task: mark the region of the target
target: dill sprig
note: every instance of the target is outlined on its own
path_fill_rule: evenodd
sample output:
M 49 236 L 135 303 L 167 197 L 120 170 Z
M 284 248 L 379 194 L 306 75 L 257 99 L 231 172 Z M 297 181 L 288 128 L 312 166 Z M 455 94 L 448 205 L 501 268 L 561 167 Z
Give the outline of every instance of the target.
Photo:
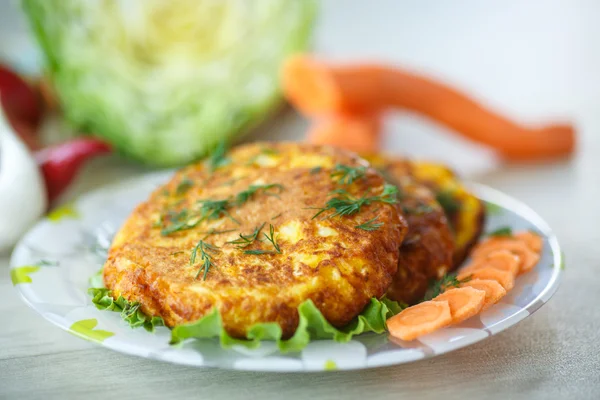
M 436 200 L 441 206 L 445 213 L 451 215 L 459 211 L 462 207 L 461 202 L 454 196 L 452 192 L 448 191 L 441 191 L 436 194 Z
M 373 231 L 378 230 L 382 225 L 383 227 L 383 223 L 379 222 L 374 222 L 377 221 L 378 217 L 375 217 L 361 224 L 355 226 L 355 228 L 361 229 L 367 231 Z
M 346 190 L 340 189 L 331 192 L 337 196 L 330 199 L 326 202 L 325 207 L 322 208 L 312 217 L 313 219 L 326 212 L 334 209 L 334 212 L 326 218 L 332 218 L 338 216 L 344 216 L 358 213 L 363 206 L 376 202 L 381 202 L 391 204 L 395 204 L 397 200 L 398 189 L 394 186 L 390 184 L 385 184 L 384 189 L 381 195 L 373 196 L 365 196 L 357 198 L 349 194 Z
M 512 228 L 508 226 L 504 226 L 497 229 L 489 233 L 488 236 L 499 237 L 512 237 L 513 233 Z
M 281 254 L 281 250 L 279 245 L 277 242 L 276 237 L 274 231 L 274 225 L 270 224 L 269 234 L 263 232 L 264 238 L 272 244 L 275 250 L 267 250 L 259 249 L 245 250 L 244 253 L 247 254 L 259 255 L 266 254 Z
M 210 252 L 219 251 L 216 247 L 204 242 L 205 241 L 201 240 L 197 244 L 192 251 L 190 258 L 190 266 L 193 266 L 196 262 L 198 251 L 200 252 L 200 262 L 202 263 L 195 277 L 197 279 L 201 272 L 204 271 L 203 280 L 207 280 L 206 279 L 208 272 L 212 266 L 214 266 Z
M 228 210 L 230 206 L 230 202 L 228 199 L 220 200 L 200 200 L 198 203 L 201 205 L 200 210 L 200 221 L 205 220 L 215 220 L 225 216 L 229 217 L 235 223 L 239 224 L 239 221 L 232 217 Z
M 164 226 L 164 221 L 165 217 L 160 217 L 160 225 L 156 223 L 157 226 L 162 226 L 161 235 L 166 236 L 176 232 L 193 228 L 203 221 L 208 220 L 216 220 L 222 217 L 227 217 L 237 224 L 241 223 L 230 214 L 229 210 L 233 207 L 242 205 L 248 201 L 256 194 L 260 192 L 268 196 L 276 196 L 284 190 L 284 186 L 278 183 L 273 184 L 257 185 L 251 185 L 245 190 L 238 193 L 234 196 L 224 199 L 217 200 L 209 199 L 197 201 L 200 207 L 198 211 L 190 212 L 187 208 L 180 211 L 168 211 L 165 219 L 169 222 L 169 226 Z
M 261 226 L 255 228 L 253 232 L 249 235 L 245 235 L 241 233 L 239 235 L 239 239 L 238 239 L 231 241 L 226 242 L 228 243 L 236 245 L 237 245 L 238 248 L 243 248 L 248 246 L 254 242 L 257 238 L 265 224 L 264 222 Z
M 255 185 L 251 185 L 245 190 L 238 193 L 235 198 L 235 205 L 242 205 L 254 196 L 257 192 L 262 191 L 264 195 L 271 196 L 278 196 L 284 189 L 283 185 L 276 183 L 277 184 Z M 276 190 L 270 190 L 274 188 Z
M 188 178 L 189 177 L 184 177 L 177 186 L 175 192 L 176 195 L 182 195 L 186 193 L 193 185 L 193 181 Z
M 423 301 L 427 301 L 432 299 L 436 297 L 440 294 L 449 289 L 454 287 L 458 287 L 462 284 L 467 282 L 471 280 L 471 275 L 461 280 L 457 279 L 456 274 L 446 274 L 440 279 L 431 283 L 424 297 Z
M 212 153 L 209 157 L 207 161 L 209 166 L 211 173 L 220 167 L 230 164 L 231 160 L 226 156 L 227 152 L 227 146 L 225 141 L 220 141 L 218 145 L 215 148 Z
M 337 164 L 333 169 L 330 175 L 332 179 L 336 179 L 338 184 L 346 185 L 350 185 L 355 181 L 364 177 L 367 171 L 367 166 L 352 167 L 345 165 L 341 164 Z
M 271 242 L 277 253 L 281 253 L 280 247 L 276 241 L 276 237 L 274 235 L 274 227 L 271 223 L 270 226 L 270 231 L 268 236 L 266 233 L 263 233 L 263 234 L 268 241 Z
M 321 172 L 323 168 L 321 166 L 317 166 L 310 169 L 309 173 L 311 174 L 309 175 L 314 175 L 319 173 Z

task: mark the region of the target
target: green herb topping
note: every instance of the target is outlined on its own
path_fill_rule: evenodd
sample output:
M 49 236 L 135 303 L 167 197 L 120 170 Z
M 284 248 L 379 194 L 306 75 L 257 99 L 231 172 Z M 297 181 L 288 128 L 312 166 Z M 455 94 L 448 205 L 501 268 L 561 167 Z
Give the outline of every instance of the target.
M 467 282 L 471 280 L 471 275 L 461 280 L 456 279 L 456 274 L 447 274 L 439 280 L 432 282 L 429 287 L 424 297 L 423 301 L 427 301 L 432 299 L 436 297 L 440 294 L 449 289 L 454 287 L 458 287 L 462 284 Z
M 441 206 L 445 213 L 451 215 L 459 211 L 462 207 L 460 202 L 454 196 L 452 192 L 448 191 L 441 191 L 436 194 L 436 200 Z
M 507 227 L 502 227 L 497 229 L 493 231 L 488 234 L 489 236 L 498 237 L 511 237 L 513 236 L 513 232 L 511 227 L 505 226 Z
M 346 185 L 350 185 L 355 181 L 362 178 L 366 175 L 367 169 L 365 166 L 353 167 L 341 164 L 337 164 L 333 169 L 330 175 L 332 179 L 336 180 L 338 184 Z
M 378 217 L 375 217 L 359 225 L 356 225 L 355 228 L 361 229 L 367 231 L 373 231 L 378 230 L 382 225 L 383 227 L 383 223 L 379 222 L 376 222 Z
M 320 166 L 318 166 L 313 168 L 309 170 L 310 175 L 314 175 L 317 174 L 322 171 L 323 168 Z
M 385 184 L 382 194 L 377 196 L 361 197 L 358 198 L 351 196 L 346 190 L 340 189 L 331 192 L 337 196 L 327 201 L 326 205 L 317 212 L 313 217 L 313 219 L 328 211 L 333 210 L 334 212 L 325 218 L 332 218 L 338 216 L 352 215 L 359 212 L 362 206 L 368 205 L 375 202 L 381 202 L 391 204 L 395 204 L 397 200 L 398 189 L 394 186 L 390 184 Z
M 176 188 L 175 193 L 177 196 L 182 195 L 186 193 L 193 185 L 193 181 L 186 177 L 184 177 L 180 182 Z
M 210 171 L 212 172 L 219 168 L 223 166 L 229 165 L 231 163 L 231 159 L 226 156 L 227 152 L 227 146 L 225 141 L 221 141 L 215 148 L 210 156 L 207 161 L 209 166 Z
M 265 224 L 264 222 L 261 226 L 255 228 L 253 232 L 249 235 L 245 235 L 241 233 L 239 235 L 239 239 L 227 242 L 228 243 L 233 244 L 240 248 L 246 247 L 253 243 L 257 238 Z
M 250 185 L 248 189 L 238 193 L 235 198 L 235 204 L 239 206 L 251 199 L 254 194 L 260 191 L 262 191 L 264 195 L 277 197 L 284 189 L 283 185 L 279 184 L 267 184 L 265 185 Z
M 193 266 L 196 262 L 198 252 L 200 252 L 200 258 L 201 265 L 195 277 L 197 279 L 202 271 L 204 272 L 203 276 L 203 280 L 206 280 L 207 275 L 211 267 L 213 266 L 211 252 L 219 251 L 217 248 L 201 240 L 197 244 L 192 251 L 190 258 L 190 266 Z

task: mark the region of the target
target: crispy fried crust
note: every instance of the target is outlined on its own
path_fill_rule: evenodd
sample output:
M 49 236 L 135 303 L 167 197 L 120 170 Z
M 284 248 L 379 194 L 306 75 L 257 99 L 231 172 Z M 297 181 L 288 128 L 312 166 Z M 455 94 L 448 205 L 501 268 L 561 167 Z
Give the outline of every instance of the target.
M 412 174 L 416 180 L 428 186 L 435 194 L 436 198 L 444 209 L 449 222 L 453 230 L 455 239 L 455 249 L 453 257 L 453 270 L 460 266 L 480 237 L 484 227 L 486 214 L 484 203 L 473 194 L 461 183 L 459 178 L 454 172 L 444 165 L 430 162 L 412 161 L 411 166 Z
M 431 280 L 439 279 L 451 269 L 454 246 L 454 239 L 444 212 L 430 189 L 416 181 L 411 173 L 410 163 L 402 159 L 396 159 L 379 156 L 367 157 L 374 167 L 378 168 L 387 180 L 397 186 L 401 190 L 400 206 L 403 213 L 408 222 L 409 230 L 400 248 L 398 270 L 388 291 L 388 297 L 394 300 L 414 304 L 423 298 Z
M 278 322 L 286 338 L 293 334 L 298 324 L 297 305 L 310 298 L 329 322 L 338 327 L 345 325 L 362 310 L 371 298 L 384 295 L 397 269 L 399 247 L 407 228 L 395 205 L 378 202 L 363 206 L 357 214 L 332 218 L 326 212 L 317 218 L 312 218 L 340 186 L 330 175 L 335 164 L 354 166 L 367 165 L 363 160 L 351 154 L 333 148 L 291 143 L 257 143 L 236 148 L 229 155 L 230 162 L 211 172 L 206 163 L 196 164 L 179 171 L 171 181 L 154 192 L 148 200 L 137 207 L 116 236 L 104 268 L 104 280 L 107 288 L 131 301 L 140 301 L 145 314 L 162 316 L 168 326 L 194 322 L 216 307 L 221 314 L 225 330 L 234 337 L 245 337 L 248 327 L 259 322 Z M 283 190 L 258 191 L 244 203 L 227 209 L 228 215 L 202 221 L 193 228 L 162 236 L 156 220 L 168 227 L 174 211 L 189 210 L 189 216 L 197 213 L 199 200 L 231 198 L 253 185 L 282 184 Z M 377 196 L 383 191 L 384 179 L 370 168 L 365 177 L 344 188 L 354 196 Z M 199 251 L 194 263 L 190 262 L 191 252 L 201 239 L 219 249 L 206 251 L 212 264 L 205 279 L 196 276 L 203 263 Z M 226 242 L 238 239 L 240 233 L 247 235 L 265 223 L 258 240 L 243 249 Z M 265 239 L 271 223 L 282 254 L 245 254 L 244 250 L 275 251 L 274 246 Z M 378 230 L 366 231 L 355 227 L 375 217 L 382 225 Z M 234 231 L 210 235 L 211 231 Z

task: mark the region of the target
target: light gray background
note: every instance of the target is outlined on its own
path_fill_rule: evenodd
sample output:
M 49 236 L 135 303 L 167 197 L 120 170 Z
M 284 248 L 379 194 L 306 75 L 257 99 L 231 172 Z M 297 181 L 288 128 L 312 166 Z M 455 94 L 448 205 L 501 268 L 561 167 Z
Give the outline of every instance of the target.
M 513 118 L 530 122 L 563 117 L 575 121 L 581 136 L 577 156 L 566 163 L 503 166 L 478 147 L 466 144 L 428 121 L 400 114 L 389 119 L 385 147 L 394 151 L 445 159 L 475 179 L 518 197 L 538 211 L 554 228 L 566 253 L 567 267 L 562 286 L 553 299 L 538 312 L 511 329 L 476 345 L 436 358 L 402 366 L 363 371 L 310 374 L 263 374 L 187 368 L 121 355 L 80 340 L 51 325 L 25 306 L 11 286 L 8 274 L 8 255 L 0 256 L 0 398 L 103 398 L 113 396 L 142 398 L 271 399 L 406 398 L 591 399 L 600 398 L 600 296 L 598 272 L 600 261 L 600 44 L 600 1 L 550 0 L 457 1 L 333 0 L 324 3 L 315 43 L 318 52 L 335 59 L 378 58 L 437 76 L 473 93 L 483 101 Z M 142 168 L 111 157 L 90 163 L 66 197 L 65 201 L 103 184 L 145 172 Z M 0 53 L 31 70 L 34 56 L 23 47 L 28 41 L 13 31 L 20 23 L 14 19 L 9 1 L 0 0 Z M 270 138 L 300 138 L 307 124 L 289 110 L 256 132 L 253 137 Z

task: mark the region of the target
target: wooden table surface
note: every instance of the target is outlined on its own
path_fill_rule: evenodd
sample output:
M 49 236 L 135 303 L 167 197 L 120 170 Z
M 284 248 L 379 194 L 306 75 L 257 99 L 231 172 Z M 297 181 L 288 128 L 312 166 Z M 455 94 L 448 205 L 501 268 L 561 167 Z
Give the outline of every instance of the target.
M 0 399 L 65 398 L 103 399 L 108 397 L 137 398 L 276 399 L 401 398 L 444 399 L 466 398 L 529 399 L 600 399 L 600 295 L 598 274 L 600 263 L 600 28 L 597 21 L 600 3 L 592 1 L 506 1 L 483 4 L 477 0 L 449 2 L 398 2 L 391 0 L 374 2 L 338 1 L 325 3 L 317 34 L 317 51 L 340 58 L 377 57 L 435 74 L 458 85 L 512 117 L 533 122 L 554 116 L 567 116 L 576 123 L 580 136 L 578 153 L 572 160 L 548 164 L 496 166 L 488 154 L 445 135 L 440 128 L 416 118 L 396 117 L 389 122 L 385 148 L 449 160 L 461 169 L 471 170 L 473 179 L 505 191 L 532 206 L 555 229 L 566 256 L 566 272 L 560 289 L 550 302 L 516 326 L 475 345 L 439 357 L 400 366 L 361 371 L 306 374 L 285 374 L 238 372 L 182 367 L 119 354 L 73 337 L 44 320 L 22 302 L 9 281 L 8 255 L 0 255 Z M 90 163 L 65 198 L 65 202 L 98 186 L 146 172 L 133 164 L 110 157 Z M 252 138 L 300 138 L 307 124 L 289 110 L 258 131 Z

